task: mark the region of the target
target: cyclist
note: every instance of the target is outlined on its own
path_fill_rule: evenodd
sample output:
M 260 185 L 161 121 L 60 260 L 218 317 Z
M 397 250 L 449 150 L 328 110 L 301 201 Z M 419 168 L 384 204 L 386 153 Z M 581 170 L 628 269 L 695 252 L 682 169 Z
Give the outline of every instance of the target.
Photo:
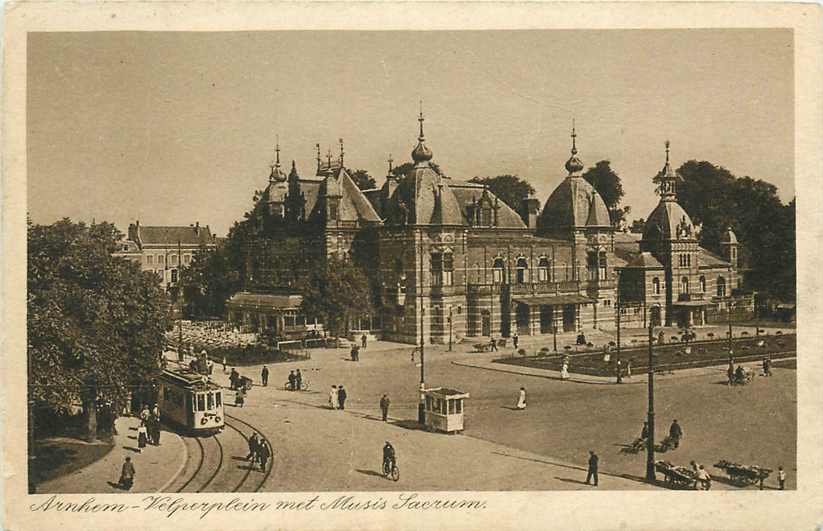
M 395 450 L 389 441 L 386 441 L 383 450 L 383 463 L 384 469 L 390 473 L 396 464 L 396 455 Z

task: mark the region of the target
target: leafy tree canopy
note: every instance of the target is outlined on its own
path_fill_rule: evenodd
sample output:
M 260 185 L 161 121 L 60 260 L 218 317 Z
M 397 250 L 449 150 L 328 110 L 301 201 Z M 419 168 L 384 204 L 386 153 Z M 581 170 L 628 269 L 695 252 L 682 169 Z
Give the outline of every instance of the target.
M 405 175 L 415 167 L 415 162 L 406 162 L 399 165 L 393 167 L 391 173 L 397 177 L 401 177 Z M 439 174 L 442 174 L 441 167 L 437 164 L 433 162 L 429 163 L 434 171 Z
M 361 169 L 355 170 L 347 170 L 347 172 L 357 186 L 361 190 L 367 190 L 372 189 L 376 187 L 376 182 L 374 178 L 369 174 L 367 170 Z
M 113 225 L 105 223 L 90 226 L 65 219 L 50 225 L 28 224 L 28 291 L 27 306 L 28 354 L 30 358 L 29 396 L 41 407 L 59 411 L 93 398 L 112 401 L 116 408 L 124 406 L 129 389 L 147 382 L 157 373 L 168 319 L 168 307 L 157 276 L 153 273 L 140 271 L 139 264 L 110 256 L 120 235 Z M 96 381 L 92 388 L 87 384 Z
M 609 211 L 612 224 L 617 225 L 625 220 L 631 209 L 627 206 L 621 208 L 621 202 L 624 195 L 621 179 L 617 173 L 612 169 L 608 160 L 601 160 L 583 174 L 582 177 L 592 185 L 601 197 Z

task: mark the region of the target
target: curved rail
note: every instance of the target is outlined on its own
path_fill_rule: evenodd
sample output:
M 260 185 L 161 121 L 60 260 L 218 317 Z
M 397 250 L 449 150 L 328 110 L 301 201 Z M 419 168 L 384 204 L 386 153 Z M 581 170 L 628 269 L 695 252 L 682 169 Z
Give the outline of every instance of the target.
M 272 445 L 270 441 L 260 429 L 245 421 L 227 413 L 225 413 L 225 417 L 243 424 L 255 432 L 261 437 L 270 450 L 270 465 L 255 489 L 254 492 L 258 492 L 262 488 L 274 469 L 275 462 L 275 458 Z M 251 471 L 251 467 L 250 467 L 240 484 L 234 491 L 235 493 L 247 478 Z M 249 439 L 237 428 L 233 426 L 229 426 L 238 431 L 247 440 Z M 227 421 L 225 425 L 229 425 Z

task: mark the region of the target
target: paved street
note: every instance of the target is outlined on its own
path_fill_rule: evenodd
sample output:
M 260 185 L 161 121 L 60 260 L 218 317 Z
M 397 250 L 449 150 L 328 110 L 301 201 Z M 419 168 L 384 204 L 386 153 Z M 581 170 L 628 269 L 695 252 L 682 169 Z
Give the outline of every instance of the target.
M 398 488 L 501 489 L 558 489 L 580 487 L 574 482 L 584 477 L 588 448 L 599 452 L 602 472 L 627 477 L 643 477 L 645 454 L 621 454 L 620 448 L 638 436 L 646 410 L 646 385 L 589 385 L 460 366 L 451 362 L 473 356 L 465 353 L 428 353 L 426 367 L 428 386 L 448 385 L 472 394 L 466 405 L 466 430 L 463 436 L 438 435 L 401 427 L 415 425 L 419 366 L 409 361 L 407 346 L 400 352 L 364 350 L 359 363 L 347 361 L 347 350 L 314 351 L 312 361 L 271 366 L 270 388 L 254 387 L 245 409 L 231 412 L 265 428 L 278 456 L 271 489 L 385 489 L 393 487 L 377 476 L 382 443 L 387 438 L 397 447 L 403 476 Z M 787 471 L 789 489 L 795 485 L 796 394 L 794 369 L 776 369 L 772 378 L 758 377 L 750 386 L 727 388 L 723 368 L 694 375 L 661 379 L 656 388 L 657 440 L 664 436 L 672 419 L 677 418 L 686 433 L 680 448 L 659 457 L 685 466 L 693 459 L 705 465 L 715 478 L 721 473 L 711 465 L 721 459 L 776 468 L 781 463 Z M 313 386 L 310 392 L 293 393 L 281 390 L 289 369 L 301 367 Z M 350 394 L 346 413 L 326 410 L 329 385 L 343 383 Z M 388 426 L 379 421 L 378 400 L 385 391 L 392 399 L 391 417 L 400 421 Z M 525 411 L 513 410 L 520 385 L 528 390 L 529 406 Z M 547 462 L 565 465 L 565 474 L 546 473 Z M 608 488 L 640 488 L 642 483 L 622 481 Z M 259 380 L 257 367 L 240 371 Z

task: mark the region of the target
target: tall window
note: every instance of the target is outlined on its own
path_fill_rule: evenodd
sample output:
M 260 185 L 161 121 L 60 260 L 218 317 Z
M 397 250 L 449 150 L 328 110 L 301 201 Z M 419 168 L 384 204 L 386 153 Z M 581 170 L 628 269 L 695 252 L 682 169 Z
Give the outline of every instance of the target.
M 652 281 L 652 290 L 654 295 L 660 295 L 661 291 L 660 281 L 658 277 L 654 277 Z
M 165 256 L 161 254 L 159 255 L 158 256 L 158 264 L 164 264 L 165 262 Z
M 436 286 L 449 286 L 453 285 L 453 254 L 449 252 L 445 253 L 438 253 L 431 253 L 431 262 L 432 284 Z
M 518 257 L 516 264 L 516 280 L 517 284 L 524 284 L 529 282 L 528 274 L 528 264 L 526 258 L 522 257 Z
M 685 294 L 689 293 L 689 281 L 688 277 L 683 277 L 681 278 L 680 285 L 680 292 L 681 294 Z
M 502 258 L 496 258 L 493 263 L 493 284 L 501 284 L 503 281 L 504 263 Z
M 492 209 L 489 205 L 483 204 L 480 209 L 480 222 L 481 226 L 492 226 Z
M 173 265 L 171 266 L 177 265 L 177 255 L 173 254 L 169 256 L 169 265 Z
M 549 259 L 545 257 L 540 257 L 538 265 L 538 282 L 545 283 L 549 281 Z
M 191 263 L 191 255 L 187 254 L 183 256 L 183 263 L 187 265 Z
M 153 255 L 150 254 L 145 256 L 146 260 L 146 264 L 151 265 L 152 265 L 154 261 L 153 258 L 154 258 Z
M 699 280 L 700 288 L 701 292 L 705 293 L 706 291 L 706 281 L 705 276 L 701 276 Z
M 720 297 L 725 297 L 726 295 L 726 283 L 725 278 L 721 276 L 722 277 L 718 277 L 717 282 L 717 296 Z
M 453 274 L 454 268 L 453 255 L 450 251 L 443 254 L 443 259 L 442 284 L 445 286 L 453 286 Z
M 600 252 L 598 258 L 598 280 L 606 280 L 607 276 L 607 267 L 606 252 Z
M 597 280 L 598 276 L 598 258 L 597 253 L 593 252 L 589 252 L 587 255 L 587 276 L 588 280 Z

